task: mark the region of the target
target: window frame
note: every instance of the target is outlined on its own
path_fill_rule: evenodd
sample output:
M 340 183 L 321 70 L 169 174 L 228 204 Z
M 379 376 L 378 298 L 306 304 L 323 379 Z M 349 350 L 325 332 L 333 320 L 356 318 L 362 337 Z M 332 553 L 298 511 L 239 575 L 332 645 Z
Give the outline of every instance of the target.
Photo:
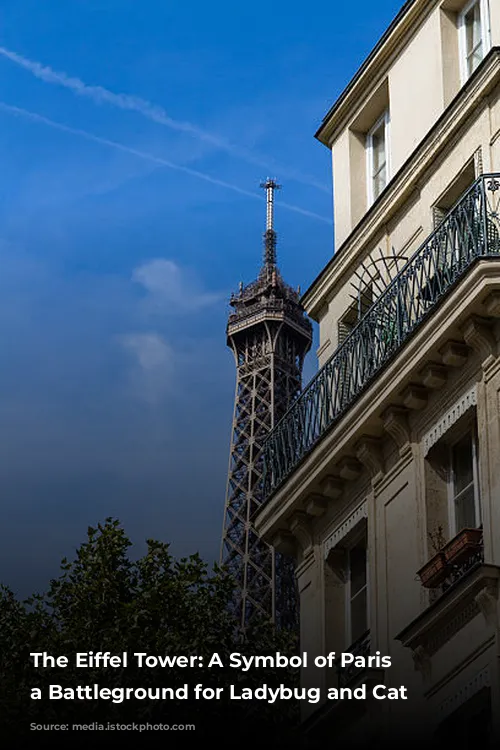
M 454 485 L 453 466 L 453 450 L 464 438 L 470 435 L 472 439 L 472 462 L 474 497 L 474 507 L 476 528 L 480 527 L 482 522 L 481 507 L 480 479 L 478 453 L 478 437 L 477 424 L 474 422 L 448 445 L 448 479 L 447 483 L 448 493 L 448 511 L 450 531 L 450 538 L 455 537 L 462 529 L 457 528 L 456 511 L 456 498 L 461 493 L 455 493 Z
M 389 182 L 391 170 L 390 167 L 390 117 L 389 108 L 386 108 L 382 114 L 376 121 L 368 131 L 366 135 L 366 156 L 367 198 L 368 206 L 371 206 L 383 192 Z M 374 189 L 373 149 L 373 134 L 379 129 L 381 125 L 384 125 L 384 137 L 385 159 L 386 178 L 384 186 L 377 196 L 375 196 Z
M 474 72 L 468 73 L 468 66 L 466 40 L 466 30 L 465 17 L 475 5 L 479 6 L 481 26 L 481 40 L 483 49 L 482 60 L 486 57 L 491 47 L 490 26 L 490 17 L 488 0 L 468 0 L 459 13 L 457 17 L 457 22 L 459 41 L 460 75 L 462 86 L 469 79 Z
M 337 320 L 337 341 L 339 347 L 345 341 L 364 316 L 370 309 L 375 301 L 373 287 L 373 283 L 371 282 L 364 286 L 357 299 L 355 299 Z
M 366 627 L 362 634 L 370 631 L 370 577 L 369 554 L 367 528 L 365 527 L 353 538 L 346 550 L 346 567 L 345 590 L 345 618 L 346 648 L 349 648 L 354 642 L 352 631 L 352 612 L 351 581 L 351 556 L 352 550 L 362 542 L 364 545 L 366 561 L 365 564 L 365 575 L 366 581 L 364 587 L 357 592 L 356 597 L 363 591 L 366 591 Z

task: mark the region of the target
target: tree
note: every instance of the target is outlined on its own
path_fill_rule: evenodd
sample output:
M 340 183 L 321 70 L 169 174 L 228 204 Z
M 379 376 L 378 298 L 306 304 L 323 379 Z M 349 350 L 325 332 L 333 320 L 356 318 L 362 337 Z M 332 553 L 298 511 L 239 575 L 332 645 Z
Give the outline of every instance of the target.
M 212 731 L 220 737 L 233 727 L 243 727 L 247 738 L 254 732 L 276 733 L 282 740 L 289 737 L 297 718 L 295 702 L 230 701 L 228 685 L 244 687 L 296 685 L 297 675 L 294 670 L 280 668 L 243 671 L 229 666 L 229 654 L 237 652 L 246 655 L 296 654 L 296 635 L 285 631 L 276 631 L 269 622 L 260 622 L 242 638 L 238 634 L 228 606 L 232 596 L 234 584 L 228 573 L 217 566 L 211 571 L 198 554 L 176 560 L 165 543 L 148 539 L 146 555 L 134 562 L 129 559 L 130 542 L 118 520 L 110 518 L 95 528 L 89 527 L 86 542 L 81 545 L 73 561 L 63 560 L 59 577 L 51 581 L 47 592 L 20 603 L 7 587 L 0 588 L 0 713 L 5 726 L 18 732 L 32 723 L 111 722 L 192 723 L 202 726 L 205 738 Z M 68 688 L 94 684 L 108 688 L 147 688 L 188 686 L 190 699 L 113 701 L 109 700 L 47 700 L 49 684 Z M 156 656 L 175 655 L 196 655 L 203 660 L 203 666 L 190 668 L 177 667 L 139 668 L 132 655 L 138 652 Z M 76 668 L 75 653 L 91 652 L 129 653 L 128 668 Z M 68 657 L 68 667 L 35 668 L 30 655 L 33 651 Z M 219 701 L 192 700 L 193 686 L 198 683 L 223 690 Z M 213 653 L 218 653 L 224 667 L 206 668 Z M 31 700 L 32 688 L 41 689 L 42 700 Z

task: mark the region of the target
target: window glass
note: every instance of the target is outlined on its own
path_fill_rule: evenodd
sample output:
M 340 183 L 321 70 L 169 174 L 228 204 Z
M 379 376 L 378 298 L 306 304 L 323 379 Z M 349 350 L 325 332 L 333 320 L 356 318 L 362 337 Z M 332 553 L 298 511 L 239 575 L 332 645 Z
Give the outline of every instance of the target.
M 464 5 L 458 16 L 458 21 L 460 52 L 460 61 L 462 84 L 466 81 L 479 65 L 488 51 L 491 45 L 489 30 L 489 16 L 487 0 L 474 0 Z
M 479 0 L 464 14 L 466 64 L 467 72 L 469 76 L 477 67 L 483 58 L 482 22 L 481 15 L 481 9 Z
M 374 130 L 371 137 L 372 145 L 372 167 L 373 195 L 376 199 L 385 187 L 387 179 L 386 170 L 386 137 L 385 135 L 386 125 L 384 121 Z
M 463 529 L 468 528 L 475 528 L 477 525 L 476 520 L 474 488 L 473 486 L 464 491 L 460 496 L 455 498 L 455 503 L 456 525 L 457 533 Z
M 367 630 L 367 593 L 366 586 L 360 594 L 351 601 L 351 643 L 353 643 L 363 636 L 363 635 Z
M 474 437 L 471 431 L 452 447 L 451 456 L 453 504 L 454 508 L 456 534 L 465 528 L 475 528 L 479 524 L 476 500 L 478 493 L 475 465 L 475 448 Z
M 350 609 L 350 637 L 352 643 L 361 637 L 368 629 L 368 602 L 367 598 L 368 594 L 367 581 L 367 560 L 366 539 L 364 539 L 349 551 L 349 567 L 350 589 L 349 605 Z
M 472 435 L 468 434 L 455 445 L 452 452 L 453 458 L 453 467 L 454 487 L 455 495 L 460 493 L 473 483 L 473 454 Z
M 388 136 L 389 115 L 387 110 L 384 115 L 373 127 L 367 134 L 366 142 L 367 156 L 367 190 L 369 203 L 373 202 L 381 193 L 384 189 L 389 179 Z
M 351 550 L 350 560 L 351 580 L 351 597 L 354 597 L 362 589 L 366 586 L 366 550 L 364 546 L 358 546 Z

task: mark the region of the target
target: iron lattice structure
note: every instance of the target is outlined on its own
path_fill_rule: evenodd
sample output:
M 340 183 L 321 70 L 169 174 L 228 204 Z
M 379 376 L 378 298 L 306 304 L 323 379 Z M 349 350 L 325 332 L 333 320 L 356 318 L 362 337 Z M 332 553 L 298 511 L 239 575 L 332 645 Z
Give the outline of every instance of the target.
M 243 631 L 258 616 L 270 618 L 280 627 L 295 627 L 299 621 L 293 561 L 281 555 L 259 537 L 254 529 L 253 518 L 263 501 L 263 468 L 262 447 L 267 434 L 281 418 L 301 391 L 303 360 L 312 343 L 312 326 L 301 308 L 298 291 L 285 284 L 278 270 L 276 258 L 276 235 L 273 225 L 274 191 L 279 187 L 272 179 L 262 185 L 267 191 L 267 215 L 263 263 L 257 280 L 245 287 L 241 284 L 239 293 L 231 297 L 230 304 L 233 309 L 227 323 L 227 343 L 234 353 L 237 376 L 220 562 L 229 569 L 237 582 L 234 603 L 235 614 Z

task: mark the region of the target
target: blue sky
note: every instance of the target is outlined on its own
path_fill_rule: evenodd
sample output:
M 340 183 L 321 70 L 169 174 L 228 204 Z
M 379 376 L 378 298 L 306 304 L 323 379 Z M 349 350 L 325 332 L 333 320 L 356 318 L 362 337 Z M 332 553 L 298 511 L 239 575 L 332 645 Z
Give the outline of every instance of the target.
M 0 578 L 23 595 L 42 586 L 83 539 L 87 526 L 112 515 L 121 519 L 140 553 L 147 536 L 170 541 L 177 556 L 197 551 L 210 561 L 219 555 L 234 383 L 234 365 L 224 339 L 229 296 L 241 280 L 251 281 L 260 266 L 265 209 L 259 182 L 272 175 L 284 186 L 277 198 L 278 259 L 286 280 L 305 289 L 332 255 L 333 241 L 330 157 L 313 136 L 322 118 L 400 8 L 400 0 L 359 1 L 355 16 L 349 4 L 264 2 L 165 3 L 158 0 L 3 0 L 0 9 L 0 339 L 3 356 L 0 371 Z M 314 355 L 306 361 L 306 380 L 315 372 Z

